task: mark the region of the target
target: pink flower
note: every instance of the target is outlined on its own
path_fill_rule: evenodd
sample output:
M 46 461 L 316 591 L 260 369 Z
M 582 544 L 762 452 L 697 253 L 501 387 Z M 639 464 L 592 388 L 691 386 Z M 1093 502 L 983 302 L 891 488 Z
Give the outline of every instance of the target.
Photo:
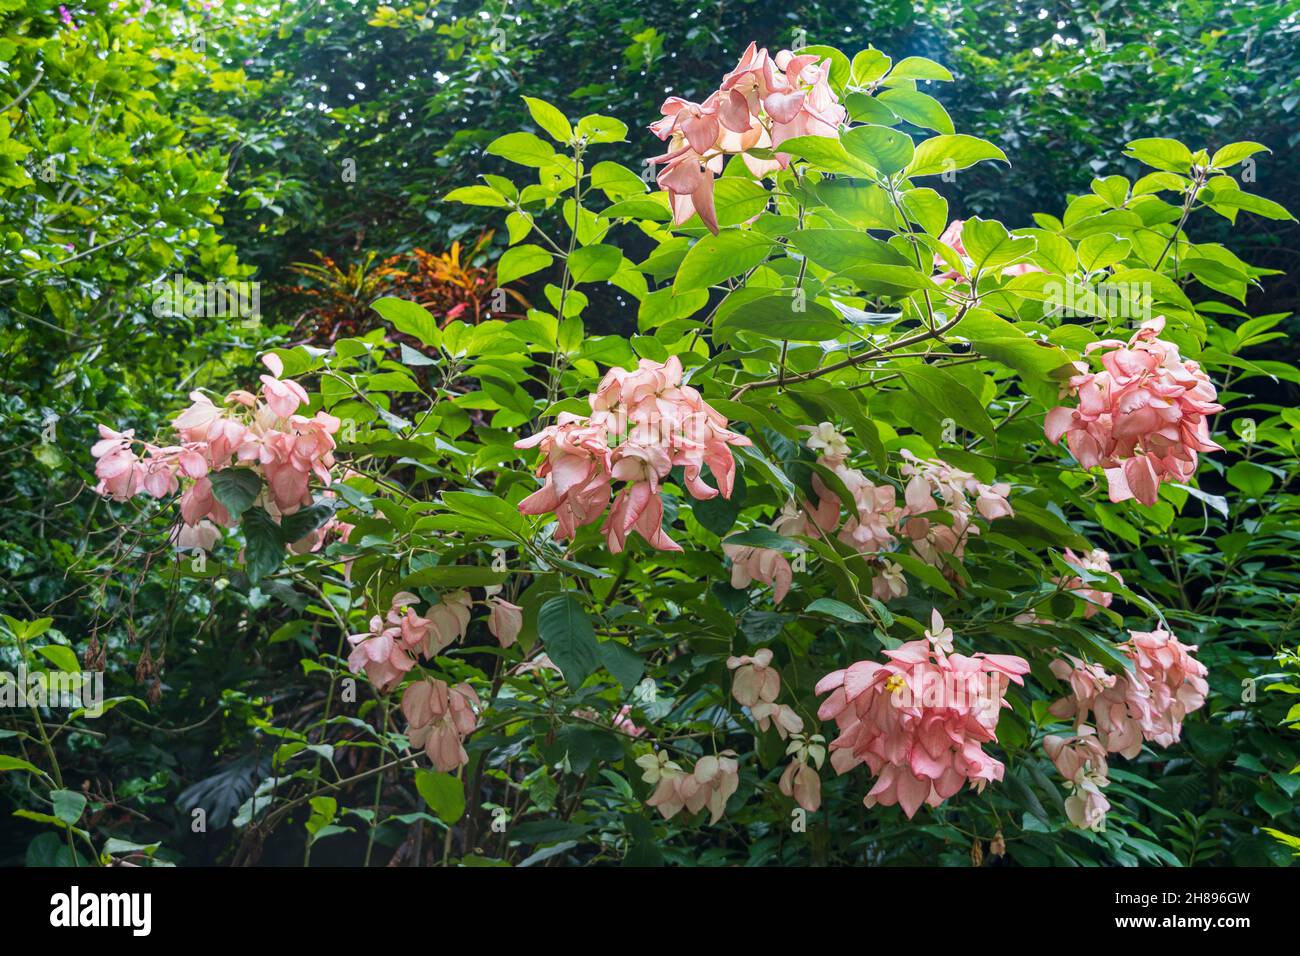
M 747 589 L 754 580 L 774 587 L 774 603 L 779 604 L 788 592 L 792 582 L 792 569 L 784 555 L 773 549 L 723 544 L 724 553 L 732 560 L 731 584 L 733 588 Z
M 1208 690 L 1205 667 L 1191 655 L 1197 647 L 1184 645 L 1172 634 L 1161 629 L 1151 632 L 1130 631 L 1130 639 L 1118 648 L 1135 663 L 1133 671 L 1113 676 L 1096 664 L 1088 664 L 1067 655 L 1065 659 L 1051 661 L 1050 668 L 1057 677 L 1070 683 L 1071 696 L 1056 701 L 1049 710 L 1056 717 L 1075 718 L 1076 726 L 1083 724 L 1091 711 L 1099 740 L 1107 751 L 1131 758 L 1139 754 L 1144 739 L 1168 747 L 1180 740 L 1182 722 L 1187 714 L 1203 706 Z
M 897 562 L 881 559 L 881 569 L 872 579 L 872 593 L 875 598 L 883 602 L 887 602 L 895 598 L 907 596 L 908 588 L 902 567 Z
M 681 466 L 686 491 L 698 500 L 731 495 L 736 468 L 729 446 L 751 444 L 749 439 L 726 428 L 727 420 L 706 403 L 695 389 L 682 384 L 683 368 L 675 355 L 662 364 L 643 359 L 636 369 L 611 368 L 588 401 L 593 413 L 585 418 L 568 413 L 561 414 L 558 423 L 516 443 L 517 448 L 539 447 L 545 457 L 537 473 L 546 480 L 542 488 L 519 503 L 521 514 L 556 514 L 559 539 L 571 538 L 578 528 L 598 520 L 609 502 L 613 481 L 622 482 L 601 528 L 611 552 L 621 552 L 633 531 L 658 551 L 682 550 L 662 528 L 664 511 L 660 488 L 674 467 Z M 712 488 L 701 479 L 704 466 L 711 471 L 719 487 Z
M 1096 737 L 1092 728 L 1080 726 L 1075 737 L 1067 739 L 1054 735 L 1047 735 L 1043 740 L 1044 749 L 1066 781 L 1066 787 L 1070 794 L 1064 801 L 1067 817 L 1076 827 L 1098 831 L 1104 830 L 1105 815 L 1111 806 L 1101 790 L 1109 785 L 1106 751 Z
M 1064 738 L 1057 735 L 1046 735 L 1043 741 L 1044 750 L 1062 776 L 1069 780 L 1074 780 L 1080 771 L 1086 771 L 1104 778 L 1109 774 L 1105 748 L 1097 738 L 1094 730 L 1086 725 L 1078 728 L 1077 735 L 1071 738 Z
M 283 362 L 275 353 L 268 353 L 262 356 L 263 363 L 273 374 L 261 376 L 264 397 L 268 405 L 278 417 L 287 418 L 295 413 L 300 404 L 308 404 L 308 397 L 304 389 L 294 381 L 280 379 L 284 369 Z
M 696 213 L 713 233 L 719 232 L 713 196 L 714 177 L 723 171 L 726 156 L 741 154 L 752 175 L 760 177 L 789 165 L 789 154 L 777 153 L 773 159 L 761 159 L 748 152 L 756 148 L 776 147 L 789 138 L 806 135 L 835 137 L 848 115 L 829 85 L 829 60 L 782 51 L 774 59 L 751 43 L 735 69 L 723 78 L 720 88 L 699 104 L 671 96 L 661 105 L 662 118 L 649 126 L 652 133 L 669 144 L 667 152 L 649 161 L 663 166 L 657 184 L 668 193 L 674 224 L 682 225 Z
M 96 490 L 99 494 L 109 496 L 118 501 L 128 500 L 141 490 L 144 468 L 132 447 L 134 429 L 119 433 L 101 424 L 98 428 L 101 439 L 92 447 L 91 454 L 97 459 L 95 472 L 99 480 Z
M 779 781 L 779 788 L 782 793 L 794 799 L 799 806 L 810 813 L 816 812 L 821 806 L 821 793 L 820 776 L 815 768 L 799 760 L 792 760 L 787 766 Z
M 867 806 L 899 804 L 910 819 L 923 802 L 935 807 L 969 783 L 977 790 L 1003 776 L 1003 765 L 983 751 L 982 744 L 996 741 L 997 718 L 1010 682 L 1020 684 L 1030 665 L 1016 656 L 976 654 L 972 657 L 944 651 L 950 633 L 936 612 L 931 631 L 935 639 L 910 642 L 885 653 L 889 663 L 862 661 L 823 677 L 815 691 L 830 694 L 818 711 L 819 719 L 835 719 L 841 734 L 830 744 L 832 765 L 840 774 L 865 761 L 878 778 L 864 801 Z
M 819 771 L 823 765 L 826 754 L 825 740 L 819 733 L 806 738 L 801 732 L 792 734 L 786 754 L 793 758 L 780 778 L 779 787 L 782 793 L 793 798 L 807 812 L 817 812 L 821 803 L 821 789 Z
M 1102 371 L 1092 374 L 1085 363 L 1078 363 L 1079 373 L 1069 380 L 1068 390 L 1079 398 L 1078 407 L 1057 406 L 1045 418 L 1045 436 L 1055 444 L 1064 436 L 1071 452 L 1084 468 L 1104 467 L 1112 502 L 1134 498 L 1150 507 L 1157 500 L 1159 485 L 1165 481 L 1188 482 L 1196 472 L 1198 452 L 1222 450 L 1209 435 L 1208 416 L 1222 410 L 1215 388 L 1197 362 L 1182 359 L 1176 345 L 1158 338 L 1166 322 L 1161 316 L 1144 323 L 1126 344 L 1115 339 L 1090 343 L 1084 354 L 1101 350 Z
M 670 819 L 684 808 L 693 814 L 707 806 L 710 811 L 710 823 L 716 823 L 723 815 L 727 801 L 737 790 L 739 782 L 738 763 L 734 751 L 726 750 L 715 756 L 700 757 L 692 773 L 686 772 L 663 751 L 638 758 L 636 762 L 644 771 L 642 780 L 657 786 L 647 805 L 656 807 L 665 819 Z
M 424 640 L 424 653 L 427 658 L 432 658 L 456 641 L 464 639 L 471 617 L 472 599 L 467 591 L 459 590 L 442 596 L 439 603 L 430 607 L 428 614 L 430 627 Z
M 498 597 L 493 597 L 489 599 L 490 608 L 488 623 L 489 630 L 498 640 L 502 648 L 508 648 L 515 643 L 523 623 L 522 607 Z
M 217 527 L 205 519 L 194 525 L 183 523 L 177 524 L 173 530 L 173 538 L 176 549 L 184 551 L 210 551 L 220 539 L 221 535 Z
M 401 708 L 409 723 L 408 736 L 413 747 L 423 748 L 437 770 L 448 774 L 469 762 L 463 745 L 464 739 L 477 728 L 477 710 L 482 704 L 471 686 L 465 682 L 451 687 L 441 680 L 426 679 L 409 685 L 402 697 Z
M 787 705 L 761 700 L 750 707 L 751 714 L 761 731 L 766 731 L 773 725 L 783 741 L 790 735 L 802 733 L 804 726 L 803 721 L 793 709 Z
M 1114 596 L 1111 592 L 1094 589 L 1088 586 L 1080 576 L 1070 578 L 1058 577 L 1055 581 L 1087 602 L 1083 613 L 1086 618 L 1095 615 L 1100 608 L 1110 607 Z M 1119 583 L 1123 584 L 1123 578 L 1111 568 L 1109 555 L 1104 549 L 1093 549 L 1081 558 L 1068 548 L 1063 557 L 1067 564 L 1081 571 L 1111 574 Z
M 638 737 L 644 732 L 644 728 L 635 725 L 631 717 L 632 705 L 628 704 L 621 707 L 612 722 L 613 727 L 620 732 L 633 737 Z
M 1131 631 L 1125 652 L 1134 660 L 1150 694 L 1149 720 L 1144 727 L 1144 736 L 1166 748 L 1179 741 L 1183 719 L 1189 713 L 1202 707 L 1208 694 L 1207 668 L 1191 655 L 1198 647 L 1184 645 L 1171 633 L 1161 629 L 1151 632 Z
M 385 692 L 393 688 L 416 664 L 409 649 L 401 639 L 402 631 L 400 626 L 386 626 L 383 616 L 376 615 L 371 618 L 369 631 L 349 635 L 348 640 L 354 647 L 348 659 L 349 670 L 355 674 L 364 669 L 369 680 L 378 689 Z
M 773 653 L 770 648 L 761 648 L 752 655 L 728 657 L 726 662 L 728 669 L 735 671 L 732 690 L 733 697 L 743 706 L 752 708 L 761 701 L 770 703 L 775 701 L 780 692 L 780 676 L 776 669 L 772 667 Z

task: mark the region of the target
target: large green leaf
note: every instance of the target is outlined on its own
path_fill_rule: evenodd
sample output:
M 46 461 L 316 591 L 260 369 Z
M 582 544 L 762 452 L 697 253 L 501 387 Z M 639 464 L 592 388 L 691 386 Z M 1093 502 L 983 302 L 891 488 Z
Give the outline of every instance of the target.
M 569 593 L 548 599 L 539 610 L 537 621 L 538 632 L 549 657 L 560 669 L 567 683 L 576 690 L 602 663 L 593 627 L 578 599 Z

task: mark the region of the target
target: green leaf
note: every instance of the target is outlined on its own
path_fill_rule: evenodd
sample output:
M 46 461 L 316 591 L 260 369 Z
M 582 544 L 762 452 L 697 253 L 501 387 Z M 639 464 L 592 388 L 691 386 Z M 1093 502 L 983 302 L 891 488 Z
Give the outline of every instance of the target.
M 42 776 L 45 774 L 37 766 L 23 759 L 3 754 L 0 754 L 0 772 L 20 770 L 37 774 Z
M 741 274 L 765 260 L 773 249 L 772 241 L 756 233 L 738 230 L 729 230 L 700 238 L 688 251 L 680 264 L 673 286 L 673 294 L 677 295 L 708 287 Z
M 523 98 L 534 121 L 554 139 L 559 142 L 567 144 L 573 137 L 573 130 L 567 118 L 558 108 L 540 99 L 524 96 Z
M 571 277 L 575 283 L 606 281 L 616 272 L 622 260 L 622 252 L 618 247 L 610 245 L 592 245 L 575 250 L 567 261 Z
M 576 690 L 602 664 L 592 625 L 580 603 L 573 595 L 565 594 L 550 598 L 540 607 L 537 620 L 538 632 L 548 655 L 559 668 L 569 686 Z
M 805 545 L 795 539 L 783 536 L 767 528 L 755 527 L 730 536 L 723 541 L 723 545 L 758 548 L 763 548 L 790 553 L 805 549 Z
M 517 164 L 538 168 L 552 165 L 556 159 L 555 151 L 548 143 L 531 133 L 523 132 L 505 134 L 492 142 L 486 149 L 486 153 L 499 156 Z
M 744 296 L 724 314 L 721 310 L 715 321 L 715 334 L 721 341 L 737 332 L 753 332 L 776 340 L 805 341 L 824 341 L 834 339 L 844 332 L 844 324 L 834 312 L 815 302 L 797 298 L 788 291 L 771 292 L 754 290 L 754 295 Z
M 898 62 L 889 73 L 886 81 L 887 85 L 893 85 L 905 80 L 930 80 L 946 82 L 953 82 L 953 76 L 951 72 L 940 64 L 927 58 L 918 56 L 909 56 Z
M 1251 498 L 1260 499 L 1273 486 L 1273 475 L 1266 469 L 1252 462 L 1240 461 L 1228 468 L 1227 476 L 1228 482 Z
M 848 155 L 889 176 L 906 167 L 913 157 L 914 149 L 911 137 L 900 131 L 886 126 L 864 125 L 845 130 L 841 135 L 841 142 Z
M 579 122 L 577 128 L 577 136 L 589 143 L 615 143 L 625 141 L 628 130 L 627 125 L 620 120 L 612 117 L 593 114 L 583 117 Z
M 548 267 L 552 264 L 554 258 L 550 252 L 534 244 L 522 244 L 505 251 L 498 263 L 497 270 L 498 283 L 504 285 Z
M 87 797 L 80 792 L 66 789 L 53 790 L 50 795 L 53 802 L 54 815 L 68 825 L 73 825 L 78 822 L 87 804 Z
M 976 269 L 992 271 L 999 270 L 1005 266 L 1024 259 L 1035 249 L 1035 240 L 1028 237 L 1012 237 L 1001 223 L 995 220 L 985 220 L 978 218 L 971 218 L 966 221 L 962 231 L 962 242 Z
M 397 331 L 412 336 L 430 348 L 438 348 L 441 342 L 442 336 L 437 322 L 429 311 L 417 303 L 392 296 L 378 299 L 371 306 L 379 315 L 390 323 Z
M 415 782 L 417 791 L 430 809 L 439 819 L 450 826 L 458 821 L 464 814 L 466 803 L 463 783 L 458 777 L 442 772 L 423 769 L 417 769 L 415 776 Z
M 911 89 L 897 88 L 883 91 L 879 96 L 879 101 L 900 118 L 918 127 L 932 129 L 939 133 L 950 134 L 954 133 L 954 125 L 945 108 L 935 99 L 927 94 Z
M 618 682 L 625 690 L 629 690 L 637 685 L 644 671 L 644 659 L 631 648 L 614 640 L 608 640 L 597 645 L 601 664 Z
M 904 173 L 910 178 L 925 175 L 933 175 L 967 168 L 983 160 L 1000 160 L 1007 163 L 1006 156 L 1000 148 L 982 139 L 964 134 L 945 135 L 929 138 L 916 146 L 914 156 Z
M 1237 164 L 1252 155 L 1259 152 L 1272 152 L 1265 146 L 1257 142 L 1249 141 L 1230 143 L 1216 151 L 1211 160 L 1211 166 L 1218 169 L 1228 168 Z
M 262 507 L 252 507 L 245 512 L 241 523 L 246 542 L 245 553 L 246 568 L 249 579 L 254 584 L 280 567 L 285 557 L 285 550 L 280 535 L 280 527 Z
M 77 673 L 81 670 L 79 661 L 74 651 L 65 645 L 53 644 L 46 644 L 33 649 L 47 659 L 61 671 L 67 673 Z
M 923 365 L 898 369 L 898 373 L 910 388 L 932 405 L 943 415 L 949 417 L 966 429 L 980 435 L 992 444 L 996 444 L 996 434 L 993 423 L 979 398 L 950 372 L 938 366 Z
M 250 468 L 228 468 L 210 473 L 209 477 L 214 497 L 235 517 L 244 514 L 252 505 L 262 488 L 262 478 Z
M 869 48 L 861 51 L 853 57 L 851 65 L 851 82 L 859 86 L 867 86 L 882 78 L 889 70 L 892 62 L 891 58 L 882 52 L 873 48 Z
M 280 526 L 281 541 L 286 545 L 291 545 L 303 539 L 327 523 L 335 515 L 336 503 L 328 499 L 320 499 L 311 505 L 300 509 L 292 514 L 282 516 Z
M 509 200 L 493 188 L 483 185 L 471 185 L 453 190 L 444 197 L 444 201 L 451 202 L 457 202 L 468 205 L 501 208 L 507 208 L 510 204 Z
M 1210 206 L 1240 209 L 1275 220 L 1291 220 L 1295 218 L 1285 207 L 1278 203 L 1260 196 L 1247 193 L 1238 188 L 1218 189 L 1210 201 Z
M 1192 155 L 1188 147 L 1176 140 L 1165 138 L 1142 138 L 1129 143 L 1125 149 L 1125 153 L 1145 164 L 1161 170 L 1179 173 L 1189 173 L 1192 163 Z
M 848 623 L 859 624 L 869 623 L 869 619 L 859 611 L 844 603 L 830 598 L 820 598 L 810 603 L 803 613 L 810 614 L 824 614 Z

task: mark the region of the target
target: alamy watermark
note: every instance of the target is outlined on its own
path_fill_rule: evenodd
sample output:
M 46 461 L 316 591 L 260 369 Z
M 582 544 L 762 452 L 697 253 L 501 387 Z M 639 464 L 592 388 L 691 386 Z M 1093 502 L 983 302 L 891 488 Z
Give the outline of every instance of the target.
M 156 284 L 157 293 L 151 306 L 154 316 L 217 317 L 239 318 L 246 326 L 255 327 L 260 323 L 260 281 L 221 281 L 195 282 L 177 273 L 170 280 Z
M 16 672 L 0 671 L 0 708 L 46 707 L 72 709 L 84 709 L 84 717 L 97 718 L 104 713 L 103 672 L 96 670 L 83 672 L 63 671 L 28 671 L 25 664 L 19 664 Z

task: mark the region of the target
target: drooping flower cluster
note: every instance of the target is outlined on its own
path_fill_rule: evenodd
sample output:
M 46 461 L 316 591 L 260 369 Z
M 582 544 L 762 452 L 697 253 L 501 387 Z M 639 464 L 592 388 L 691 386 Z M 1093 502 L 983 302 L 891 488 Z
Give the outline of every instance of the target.
M 834 719 L 841 733 L 830 745 L 832 765 L 841 775 L 864 761 L 878 779 L 864 801 L 867 806 L 899 804 L 910 819 L 924 802 L 935 807 L 970 783 L 977 790 L 1003 777 L 1004 765 L 983 751 L 983 744 L 996 741 L 996 725 L 1010 681 L 1021 685 L 1030 665 L 1022 658 L 1010 655 L 964 655 L 953 652 L 952 633 L 936 610 L 925 638 L 884 652 L 889 662 L 861 661 L 825 676 L 816 686 L 816 693 L 831 693 L 818 710 L 819 719 Z
M 508 648 L 515 643 L 523 624 L 523 608 L 500 597 L 501 585 L 492 585 L 485 588 L 489 610 L 488 627 L 491 634 L 496 637 L 502 648 Z
M 347 661 L 353 674 L 364 669 L 369 680 L 382 691 L 390 690 L 415 666 L 417 653 L 430 660 L 448 646 L 464 637 L 470 621 L 472 601 L 468 591 L 460 590 L 443 596 L 439 603 L 431 606 L 423 617 L 416 614 L 414 606 L 420 599 L 410 592 L 397 592 L 387 615 L 373 615 L 368 631 L 350 635 L 347 640 L 354 646 Z
M 656 787 L 647 805 L 656 807 L 664 819 L 670 819 L 684 808 L 693 814 L 708 806 L 710 813 L 710 823 L 714 824 L 722 817 L 727 801 L 739 787 L 739 769 L 735 751 L 725 750 L 716 755 L 701 757 L 696 763 L 693 771 L 688 772 L 669 757 L 666 751 L 661 750 L 656 754 L 645 754 L 635 761 L 643 770 L 642 780 Z
M 1198 647 L 1184 645 L 1171 633 L 1160 628 L 1152 632 L 1130 631 L 1130 639 L 1118 648 L 1135 663 L 1133 669 L 1120 675 L 1110 674 L 1097 664 L 1089 664 L 1071 656 L 1051 662 L 1052 673 L 1070 685 L 1072 695 L 1056 701 L 1049 710 L 1055 717 L 1074 718 L 1077 727 L 1084 725 L 1091 713 L 1099 741 L 1106 751 L 1133 758 L 1140 752 L 1143 740 L 1169 747 L 1180 739 L 1183 718 L 1203 705 L 1208 691 L 1207 668 L 1191 655 Z
M 787 139 L 807 135 L 835 137 L 848 115 L 829 84 L 830 60 L 783 49 L 774 58 L 751 42 L 735 69 L 723 78 L 720 88 L 699 104 L 671 96 L 662 105 L 663 118 L 650 125 L 651 132 L 668 143 L 668 152 L 649 161 L 663 166 L 656 181 L 668 194 L 675 224 L 685 223 L 696 211 L 711 231 L 718 232 L 713 193 L 715 176 L 722 173 L 726 156 L 740 154 L 753 175 L 760 177 L 788 166 L 790 155 L 778 152 L 770 159 L 757 157 L 748 152 L 756 148 L 777 149 Z
M 816 812 L 821 806 L 821 789 L 819 772 L 825 760 L 826 750 L 824 737 L 818 733 L 807 737 L 800 733 L 791 734 L 790 742 L 786 752 L 792 759 L 783 772 L 779 782 L 779 788 L 782 793 L 794 799 L 799 806 L 809 813 Z
M 429 678 L 410 684 L 402 695 L 401 709 L 408 721 L 408 736 L 413 747 L 423 748 L 437 770 L 445 773 L 451 772 L 468 763 L 468 756 L 464 748 L 464 740 L 477 728 L 477 712 L 481 705 L 478 695 L 467 682 L 452 686 L 440 680 Z
M 938 240 L 950 247 L 970 266 L 972 261 L 962 241 L 965 220 L 952 220 Z M 1012 276 L 1044 271 L 1039 267 L 1027 261 L 1004 266 L 1001 270 L 1001 275 Z M 968 281 L 961 272 L 950 268 L 944 269 L 947 265 L 942 256 L 935 254 L 934 259 L 934 266 L 944 270 L 937 278 L 955 280 L 959 282 Z
M 1207 417 L 1221 410 L 1214 385 L 1196 361 L 1182 359 L 1177 346 L 1158 337 L 1166 324 L 1163 316 L 1146 321 L 1127 343 L 1111 339 L 1089 344 L 1084 353 L 1101 352 L 1102 372 L 1091 372 L 1087 363 L 1075 363 L 1079 373 L 1068 380 L 1068 391 L 1079 398 L 1077 407 L 1057 406 L 1045 418 L 1045 436 L 1055 444 L 1064 436 L 1072 454 L 1084 468 L 1104 467 L 1111 501 L 1118 502 L 1133 498 L 1149 506 L 1155 503 L 1161 482 L 1188 482 L 1196 471 L 1198 453 L 1222 450 L 1210 437 Z
M 200 391 L 191 392 L 192 405 L 171 422 L 179 443 L 161 446 L 135 439 L 133 430 L 118 432 L 100 424 L 100 439 L 91 450 L 96 460 L 97 492 L 121 502 L 141 493 L 160 499 L 181 491 L 181 478 L 190 480 L 179 498 L 183 527 L 177 532 L 178 541 L 207 546 L 215 541 L 213 524 L 229 527 L 235 520 L 214 495 L 210 474 L 232 468 L 248 469 L 259 476 L 263 488 L 257 499 L 274 519 L 292 513 L 313 502 L 310 485 L 313 476 L 326 486 L 332 482 L 334 435 L 340 427 L 340 420 L 320 410 L 311 419 L 296 413 L 309 399 L 301 384 L 282 378 L 284 364 L 276 354 L 266 354 L 262 360 L 272 374 L 262 376 L 261 400 L 243 389 L 229 393 L 221 407 Z M 313 533 L 310 543 L 294 543 L 294 550 L 314 550 L 324 538 Z M 142 445 L 143 457 L 135 448 Z
M 1080 829 L 1104 830 L 1105 816 L 1111 805 L 1102 791 L 1109 783 L 1106 752 L 1091 727 L 1084 726 L 1079 728 L 1076 736 L 1067 739 L 1056 735 L 1047 735 L 1043 741 L 1044 750 L 1064 779 L 1070 794 L 1065 801 L 1066 814 L 1071 823 Z
M 1109 607 L 1113 600 L 1114 594 L 1091 587 L 1080 576 L 1056 578 L 1056 582 L 1086 602 L 1084 612 L 1085 618 L 1094 616 L 1100 609 Z M 1122 584 L 1124 579 L 1116 572 L 1112 570 L 1108 552 L 1099 548 L 1094 548 L 1081 557 L 1068 548 L 1063 556 L 1066 563 L 1082 572 L 1106 573 L 1111 575 Z
M 623 481 L 601 529 L 613 554 L 623 551 L 628 534 L 634 531 L 659 551 L 682 550 L 663 530 L 662 485 L 674 467 L 682 466 L 685 490 L 697 500 L 731 496 L 736 467 L 730 446 L 751 445 L 749 438 L 727 429 L 727 419 L 710 406 L 694 388 L 682 384 L 682 364 L 675 355 L 663 364 L 643 359 L 636 370 L 610 369 L 589 401 L 592 415 L 584 417 L 562 412 L 557 423 L 514 445 L 518 448 L 540 447 L 544 457 L 538 474 L 546 479 L 543 487 L 518 505 L 522 514 L 556 514 L 559 539 L 573 538 L 577 528 L 598 521 L 609 503 L 613 481 Z M 718 487 L 710 487 L 701 476 L 707 465 Z
M 803 721 L 790 706 L 775 703 L 780 693 L 781 682 L 779 672 L 772 666 L 773 654 L 771 648 L 761 648 L 752 655 L 730 656 L 726 662 L 727 668 L 734 671 L 732 693 L 735 700 L 748 709 L 761 730 L 766 731 L 773 724 L 783 741 L 790 734 L 803 732 Z
M 819 453 L 817 463 L 833 472 L 853 498 L 856 510 L 841 523 L 842 500 L 816 472 L 811 480 L 816 500 L 804 509 L 794 498 L 787 502 L 771 529 L 782 536 L 813 536 L 834 533 L 840 541 L 873 558 L 878 572 L 872 578 L 873 597 L 884 602 L 909 593 L 902 566 L 881 555 L 897 548 L 900 537 L 908 540 L 919 557 L 950 575 L 944 554 L 961 559 L 968 538 L 981 532 L 973 520 L 976 512 L 989 521 L 1015 514 L 1008 498 L 1012 487 L 1006 483 L 987 484 L 939 459 L 921 460 L 904 448 L 900 472 L 906 480 L 903 506 L 899 506 L 897 489 L 889 483 L 874 484 L 863 472 L 848 465 L 849 445 L 830 422 L 823 422 L 816 426 L 799 426 L 810 433 L 806 446 Z M 724 551 L 732 561 L 732 587 L 746 588 L 755 580 L 774 586 L 777 604 L 788 592 L 794 572 L 784 554 L 771 548 L 724 545 Z M 947 519 L 939 519 L 933 512 L 947 512 Z

